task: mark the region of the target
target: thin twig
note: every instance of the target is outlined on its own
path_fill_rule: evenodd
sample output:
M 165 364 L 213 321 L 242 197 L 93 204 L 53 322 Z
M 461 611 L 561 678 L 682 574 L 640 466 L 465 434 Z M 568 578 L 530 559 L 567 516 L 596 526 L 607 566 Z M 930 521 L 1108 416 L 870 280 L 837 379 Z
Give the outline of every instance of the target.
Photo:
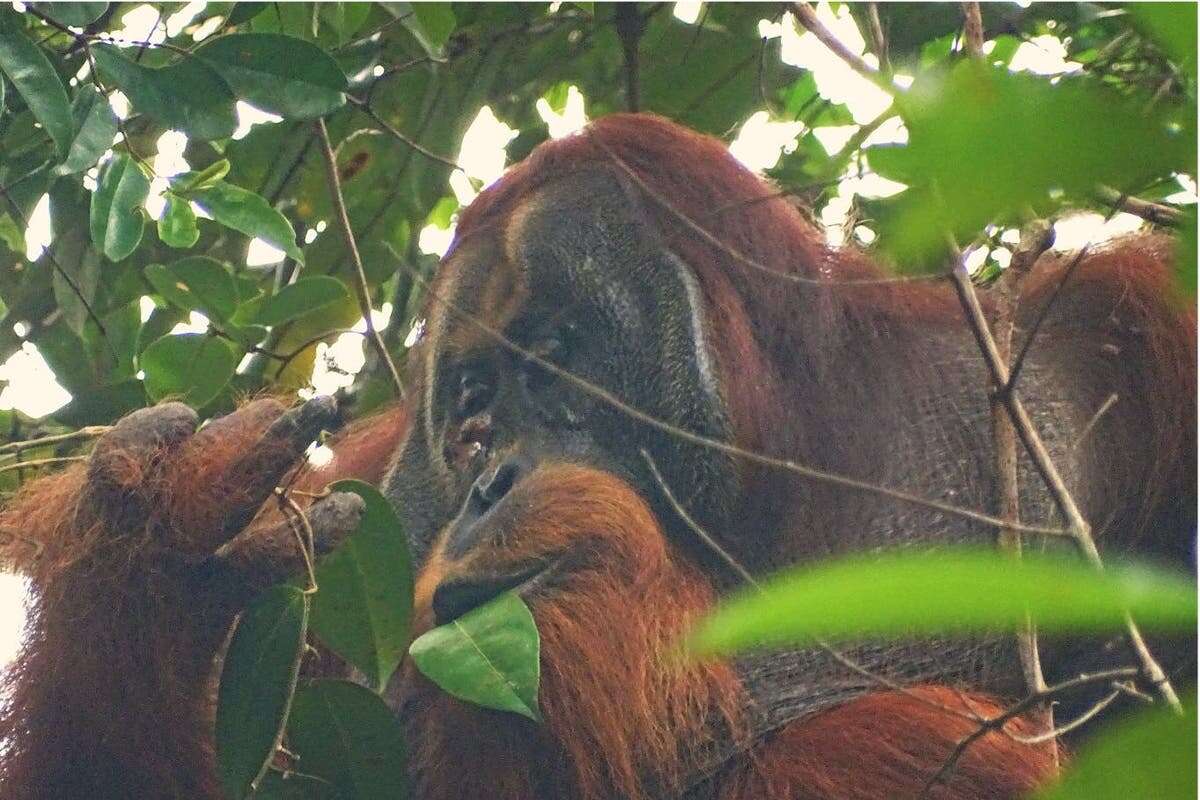
M 626 107 L 629 112 L 636 112 L 640 110 L 640 68 L 639 49 L 640 41 L 645 29 L 645 23 L 639 11 L 636 3 L 619 3 L 614 5 L 614 25 L 621 44 L 624 58 L 624 68 L 626 95 Z
M 1090 434 L 1099 421 L 1119 400 L 1119 395 L 1116 393 L 1111 393 L 1089 420 L 1072 445 L 1072 449 L 1078 450 Z
M 991 526 L 1001 526 L 1009 523 L 998 517 L 849 477 L 828 472 L 789 460 L 753 451 L 681 428 L 631 406 L 609 391 L 565 369 L 516 343 L 502 333 L 440 294 L 413 268 L 400 260 L 400 267 L 408 272 L 423 288 L 427 297 L 442 305 L 509 351 L 524 358 L 632 419 L 686 442 L 761 465 L 793 473 L 807 479 L 883 496 L 899 501 Z M 1022 524 L 1012 526 L 1023 533 L 1058 537 L 1071 535 L 1066 529 Z
M 878 2 L 869 2 L 867 8 L 870 34 L 873 52 L 879 63 L 879 68 L 882 73 L 890 78 L 892 71 L 889 54 L 889 48 L 887 39 L 883 29 L 878 9 Z
M 844 45 L 818 18 L 811 6 L 803 2 L 790 2 L 789 8 L 799 24 L 809 31 L 828 49 L 840 58 L 854 71 L 888 93 L 894 95 L 899 92 L 898 87 L 885 77 L 882 73 Z
M 73 463 L 87 460 L 88 456 L 66 456 L 62 457 L 53 457 L 38 459 L 34 459 L 0 466 L 0 473 L 29 468 L 37 468 L 67 463 Z
M 327 168 L 327 182 L 333 206 L 349 253 L 356 272 L 356 286 L 360 308 L 363 313 L 367 334 L 387 367 L 400 399 L 405 397 L 405 390 L 397 368 L 373 322 L 370 296 L 365 271 L 352 229 L 341 188 L 335 155 L 324 120 L 318 117 L 316 126 Z
M 1020 243 L 996 287 L 996 308 L 992 330 L 996 342 L 997 356 L 1004 364 L 1009 363 L 1014 325 L 1023 281 L 1041 255 L 1051 247 L 1054 241 L 1054 227 L 1044 220 L 1037 220 L 1022 229 Z M 1017 439 L 1012 421 L 998 396 L 993 393 L 990 406 L 998 485 L 999 515 L 1014 522 L 1021 517 L 1017 456 Z M 1028 612 L 1016 633 L 1018 652 L 1027 691 L 1033 693 L 1044 691 L 1046 685 L 1041 665 L 1036 626 Z M 998 531 L 997 548 L 1017 559 L 1021 559 L 1022 535 L 1006 525 Z M 1039 725 L 1050 732 L 1055 728 L 1052 705 L 1045 703 L 1039 709 Z M 1057 773 L 1057 747 L 1052 754 Z M 965 7 L 974 5 L 975 15 L 979 13 L 978 4 L 966 3 Z
M 0 453 L 13 453 L 31 449 L 37 447 L 69 441 L 82 438 L 92 438 L 100 436 L 112 429 L 113 426 L 99 425 L 97 426 L 87 426 L 71 432 L 46 436 L 32 439 L 6 443 L 0 446 Z
M 1147 221 L 1161 226 L 1174 227 L 1178 226 L 1182 217 L 1182 213 L 1179 209 L 1169 206 L 1140 199 L 1121 192 L 1109 186 L 1099 185 L 1096 190 L 1097 196 L 1107 205 L 1117 208 L 1121 211 L 1137 216 Z
M 1003 730 L 1005 725 L 1035 706 L 1045 702 L 1067 692 L 1096 683 L 1107 683 L 1123 678 L 1136 676 L 1138 672 L 1137 668 L 1120 668 L 1101 672 L 1081 675 L 1048 687 L 1041 692 L 1033 693 L 993 717 L 981 720 L 977 728 L 957 743 L 954 750 L 938 771 L 927 782 L 919 796 L 923 798 L 949 774 L 969 747 L 989 732 Z
M 306 569 L 309 583 L 303 591 L 305 595 L 315 594 L 319 589 L 315 573 L 314 561 L 315 551 L 315 537 L 310 523 L 303 511 L 287 492 L 277 487 L 275 491 L 281 508 L 290 528 L 296 537 L 298 546 L 302 554 Z
M 953 282 L 971 330 L 984 357 L 996 394 L 1004 406 L 1024 447 L 1061 514 L 1066 521 L 1072 538 L 1085 558 L 1097 569 L 1103 569 L 1103 563 L 1089 526 L 1040 437 L 1015 389 L 1004 390 L 1011 385 L 1008 367 L 1000 358 L 977 295 L 963 262 L 959 258 L 952 269 Z M 1167 676 L 1150 651 L 1135 621 L 1126 613 L 1126 625 L 1131 645 L 1144 670 L 1146 678 L 1155 686 L 1165 701 L 1177 712 L 1182 712 L 1180 702 Z
M 362 102 L 352 97 L 348 97 L 351 103 L 370 117 L 382 130 L 403 143 L 413 150 L 430 159 L 456 170 L 465 171 L 458 163 L 451 159 L 430 151 L 418 142 L 404 134 L 391 125 L 376 113 L 369 103 Z
M 751 257 L 724 242 L 674 206 L 667 198 L 647 184 L 621 157 L 589 129 L 585 129 L 585 134 L 612 162 L 652 200 L 711 245 L 736 260 L 756 270 L 793 283 L 826 287 L 849 286 L 877 286 L 930 280 L 927 276 L 893 276 L 877 278 L 842 280 L 808 277 L 778 270 Z

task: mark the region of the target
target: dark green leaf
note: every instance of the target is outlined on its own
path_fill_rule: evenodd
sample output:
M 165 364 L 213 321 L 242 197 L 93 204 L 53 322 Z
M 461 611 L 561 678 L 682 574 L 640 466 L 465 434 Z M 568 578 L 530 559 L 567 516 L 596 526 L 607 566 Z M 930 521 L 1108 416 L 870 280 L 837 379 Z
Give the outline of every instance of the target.
M 98 19 L 107 10 L 108 2 L 39 2 L 31 4 L 33 8 L 64 25 L 81 28 Z
M 70 103 L 61 79 L 43 52 L 18 27 L 19 18 L 12 14 L 0 14 L 0 68 L 24 100 L 34 117 L 54 142 L 60 157 L 67 154 L 74 131 Z
M 134 109 L 157 119 L 167 126 L 202 140 L 229 137 L 237 127 L 234 95 L 222 77 L 203 59 L 187 56 L 168 66 L 156 69 L 135 63 L 113 45 L 98 44 L 91 47 L 100 73 L 124 92 Z
M 290 285 L 283 287 L 278 293 L 265 299 L 259 307 L 252 321 L 256 324 L 273 326 L 304 315 L 330 304 L 344 300 L 349 295 L 346 287 L 340 280 L 327 276 L 316 276 L 301 279 Z
M 328 647 L 366 674 L 373 686 L 381 691 L 403 657 L 408 643 L 413 586 L 411 564 L 404 532 L 392 506 L 376 489 L 360 481 L 340 481 L 330 488 L 335 491 L 356 493 L 366 501 L 366 510 L 354 535 L 319 564 L 316 572 L 319 589 L 312 603 L 312 629 Z
M 1170 2 L 1156 3 L 1134 2 L 1127 5 L 1136 25 L 1158 44 L 1171 60 L 1182 69 L 1194 77 L 1196 68 L 1197 50 L 1197 5 L 1191 2 Z
M 359 685 L 346 681 L 320 680 L 302 687 L 297 691 L 288 732 L 289 744 L 300 759 L 304 771 L 330 782 L 343 796 L 363 800 L 399 800 L 408 795 L 404 788 L 406 773 L 403 733 L 394 714 L 380 697 Z
M 1157 705 L 1098 734 L 1068 765 L 1066 774 L 1060 782 L 1037 796 L 1041 800 L 1132 800 L 1136 798 L 1153 798 L 1157 800 L 1193 800 L 1197 795 L 1197 726 L 1196 697 L 1194 693 L 1183 699 L 1184 713 L 1180 715 Z
M 141 240 L 145 219 L 142 206 L 149 192 L 149 181 L 136 163 L 127 154 L 119 154 L 106 163 L 101 170 L 90 207 L 90 230 L 93 243 L 112 261 L 120 261 L 133 252 Z
M 440 55 L 442 49 L 453 33 L 457 24 L 450 2 L 416 2 L 411 4 L 411 10 L 416 22 L 412 29 L 422 43 L 432 55 Z
M 161 241 L 168 246 L 176 248 L 189 248 L 195 245 L 199 237 L 197 220 L 188 200 L 168 194 L 166 206 L 162 216 L 158 221 L 158 234 Z
M 413 642 L 409 651 L 415 665 L 427 677 L 449 694 L 480 706 L 516 713 L 540 722 L 537 696 L 540 673 L 540 641 L 532 613 L 515 592 L 506 592 L 488 603 L 472 610 L 450 623 L 428 631 Z
M 1127 610 L 1147 629 L 1176 630 L 1195 628 L 1196 606 L 1195 586 L 1181 576 L 1132 567 L 1095 570 L 1080 560 L 1029 553 L 1018 562 L 994 550 L 963 549 L 951 551 L 900 551 L 879 555 L 859 555 L 824 564 L 789 569 L 764 583 L 762 592 L 744 593 L 729 600 L 699 625 L 690 642 L 695 651 L 707 654 L 810 641 L 815 637 L 833 640 L 871 636 L 895 637 L 1016 627 L 1030 612 L 1043 632 L 1103 632 L 1121 628 Z
M 145 373 L 144 381 L 147 393 L 155 402 L 170 397 L 178 398 L 198 409 L 216 397 L 234 374 L 239 358 L 228 343 L 218 337 L 197 333 L 163 336 L 149 345 L 141 355 L 140 364 Z
M 221 158 L 201 170 L 185 172 L 170 178 L 172 189 L 181 193 L 209 187 L 222 180 L 228 173 L 231 167 L 230 160 Z
M 346 79 L 336 61 L 322 49 L 309 42 L 282 34 L 264 33 L 230 34 L 216 38 L 198 48 L 194 55 L 204 59 L 223 76 L 238 97 L 261 109 L 288 118 L 307 119 L 325 116 L 345 104 Z
M 226 182 L 220 181 L 206 187 L 187 191 L 187 197 L 194 201 L 218 222 L 251 237 L 257 237 L 282 250 L 299 263 L 303 263 L 303 254 L 297 245 L 291 224 L 261 196 Z
M 236 2 L 226 21 L 228 25 L 235 26 L 250 20 L 267 9 L 270 4 L 265 2 Z
M 1194 303 L 1197 289 L 1197 207 L 1193 204 L 1184 213 L 1181 219 L 1175 253 L 1175 284 L 1181 292 L 1183 297 L 1188 298 Z
M 153 264 L 146 267 L 145 273 L 148 280 L 162 297 L 182 309 L 188 311 L 199 311 L 218 323 L 223 322 L 232 315 L 238 304 L 237 290 L 232 276 L 227 266 L 211 258 L 203 256 L 195 256 L 182 259 L 168 266 Z
M 74 174 L 91 168 L 112 145 L 118 130 L 117 119 L 108 101 L 93 88 L 89 86 L 80 88 L 72 105 L 74 135 L 64 162 L 55 168 L 54 175 Z
M 264 774 L 281 739 L 296 683 L 307 623 L 307 599 L 300 590 L 289 586 L 278 586 L 269 590 L 242 615 L 223 663 L 215 724 L 217 761 L 221 780 L 227 797 L 236 800 L 250 796 L 252 786 Z

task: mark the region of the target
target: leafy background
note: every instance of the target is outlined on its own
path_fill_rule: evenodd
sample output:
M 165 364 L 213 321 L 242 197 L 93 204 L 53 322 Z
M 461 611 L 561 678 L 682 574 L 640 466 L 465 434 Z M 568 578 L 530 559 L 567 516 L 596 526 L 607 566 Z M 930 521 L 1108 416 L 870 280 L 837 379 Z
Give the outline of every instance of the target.
M 1033 216 L 1055 216 L 1059 249 L 1070 249 L 1146 225 L 1140 217 L 1114 211 L 1108 193 L 1126 193 L 1170 207 L 1179 229 L 1178 294 L 1189 303 L 1195 288 L 1196 13 L 1194 4 L 984 4 L 985 64 L 966 63 L 959 4 L 883 4 L 878 10 L 888 50 L 875 52 L 866 4 L 819 4 L 816 13 L 844 43 L 906 89 L 895 99 L 796 28 L 787 5 L 691 3 L 120 3 L 12 4 L 0 12 L 0 445 L 102 425 L 163 397 L 180 397 L 208 416 L 225 413 L 247 394 L 337 392 L 352 414 L 366 414 L 395 397 L 391 377 L 365 342 L 361 289 L 392 360 L 402 365 L 410 337 L 419 331 L 420 283 L 449 243 L 457 210 L 542 140 L 576 131 L 586 119 L 637 105 L 723 138 L 749 167 L 763 172 L 810 210 L 832 243 L 866 246 L 900 270 L 943 269 L 947 229 L 967 248 L 968 265 L 984 283 L 1009 265 L 1020 224 Z M 253 635 L 253 624 L 293 632 L 278 661 L 280 680 L 289 676 L 288 650 L 312 628 L 378 684 L 402 654 L 408 609 L 332 606 L 332 594 L 308 604 L 296 587 L 281 587 L 238 632 L 250 654 L 270 644 Z M 331 773 L 396 750 L 370 691 L 329 682 L 284 693 L 302 725 L 289 742 L 319 762 L 321 731 L 351 718 L 379 736 L 326 764 Z M 320 118 L 328 129 L 366 283 L 362 287 L 334 216 L 316 124 Z M 0 463 L 0 491 L 10 492 L 40 469 L 23 463 L 74 457 L 79 441 L 6 453 Z M 268 748 L 282 722 L 232 700 L 230 729 L 258 735 Z M 0 659 L 19 635 L 20 582 L 0 581 L 7 625 L 0 633 Z M 322 565 L 331 583 L 370 560 L 349 550 Z M 1187 619 L 1195 615 L 1174 583 L 1158 599 Z M 528 681 L 503 702 L 537 716 Z M 255 697 L 254 675 L 222 686 Z M 327 622 L 356 614 L 365 635 Z M 261 765 L 252 762 L 228 780 L 240 786 Z M 372 796 L 369 776 L 356 796 Z

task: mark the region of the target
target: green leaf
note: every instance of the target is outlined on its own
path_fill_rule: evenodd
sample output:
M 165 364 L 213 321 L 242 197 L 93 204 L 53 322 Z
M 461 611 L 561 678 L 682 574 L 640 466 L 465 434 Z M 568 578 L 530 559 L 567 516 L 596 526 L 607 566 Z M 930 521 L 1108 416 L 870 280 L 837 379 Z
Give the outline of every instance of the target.
M 540 641 L 532 613 L 515 592 L 505 592 L 486 604 L 470 611 L 454 621 L 426 632 L 412 643 L 409 652 L 417 668 L 427 677 L 449 694 L 480 706 L 512 712 L 540 721 L 537 698 L 540 675 Z
M 867 153 L 871 167 L 884 176 L 913 187 L 896 198 L 895 214 L 880 223 L 880 245 L 900 263 L 936 268 L 949 233 L 959 241 L 968 241 L 986 224 L 1006 220 L 1029 207 L 1048 209 L 1052 191 L 1084 198 L 1098 182 L 1117 187 L 1135 186 L 1188 168 L 1194 158 L 1194 138 L 1172 130 L 1169 108 L 1146 110 L 1146 100 L 1121 96 L 1086 77 L 1064 77 L 1054 83 L 1041 76 L 1019 73 L 969 60 L 948 71 L 923 74 L 897 102 L 909 133 L 908 145 L 871 148 Z
M 157 223 L 158 234 L 161 241 L 170 247 L 187 249 L 195 245 L 199 237 L 197 220 L 188 200 L 169 194 L 166 198 L 166 206 L 162 216 Z
M 19 16 L 0 13 L 0 68 L 26 103 L 33 116 L 54 142 L 60 157 L 67 154 L 74 130 L 70 103 L 64 86 L 58 74 L 46 56 L 18 27 Z
M 280 291 L 264 300 L 259 307 L 251 322 L 262 325 L 273 326 L 305 315 L 330 304 L 344 300 L 349 294 L 345 286 L 340 280 L 327 276 L 316 276 L 298 279 L 295 283 L 283 287 Z
M 307 624 L 307 599 L 301 591 L 291 586 L 278 586 L 269 590 L 242 615 L 223 663 L 219 689 L 215 728 L 218 768 L 225 794 L 233 800 L 249 797 L 253 786 L 265 773 L 281 738 L 296 684 Z
M 218 37 L 200 46 L 195 52 L 221 74 L 238 97 L 263 110 L 291 119 L 311 119 L 331 113 L 345 104 L 346 78 L 335 60 L 323 50 L 310 42 L 283 34 L 265 33 L 242 33 Z
M 363 687 L 347 681 L 320 680 L 301 687 L 296 694 L 288 731 L 289 745 L 299 757 L 303 771 L 328 781 L 339 791 L 339 795 L 357 800 L 399 800 L 408 794 L 403 789 L 406 778 L 405 754 L 403 732 L 394 714 L 380 697 Z
M 1180 715 L 1158 704 L 1099 733 L 1068 765 L 1067 773 L 1060 782 L 1036 796 L 1041 800 L 1132 800 L 1136 798 L 1153 798 L 1157 800 L 1191 800 L 1197 796 L 1197 714 L 1196 697 L 1194 693 L 1183 699 L 1184 714 Z
M 1178 238 L 1175 249 L 1174 282 L 1183 297 L 1192 299 L 1193 304 L 1197 291 L 1197 207 L 1192 205 L 1184 211 L 1180 222 Z
M 108 8 L 108 2 L 38 2 L 30 4 L 33 8 L 60 23 L 64 25 L 81 28 L 98 19 Z
M 226 21 L 228 25 L 233 26 L 239 25 L 250 20 L 267 9 L 270 5 L 265 2 L 236 2 Z
M 366 503 L 366 510 L 355 533 L 335 551 L 321 561 L 316 572 L 319 589 L 312 602 L 312 629 L 328 647 L 366 674 L 374 687 L 381 691 L 402 659 L 408 643 L 413 587 L 411 563 L 403 528 L 392 506 L 374 487 L 360 481 L 347 480 L 334 483 L 332 491 L 357 493 Z
M 192 171 L 181 173 L 169 179 L 171 186 L 174 191 L 182 193 L 212 186 L 224 178 L 231 168 L 230 160 L 221 158 L 199 171 Z
M 1126 4 L 1136 26 L 1151 38 L 1174 63 L 1194 78 L 1197 60 L 1197 5 L 1191 2 L 1137 3 Z
M 182 259 L 169 266 L 154 263 L 145 268 L 146 278 L 162 297 L 182 309 L 188 311 L 200 311 L 212 320 L 222 323 L 232 315 L 238 305 L 238 296 L 233 277 L 226 265 L 206 256 L 194 256 Z
M 195 202 L 219 223 L 251 237 L 257 237 L 282 250 L 299 263 L 303 263 L 303 254 L 296 243 L 294 230 L 286 218 L 259 195 L 223 181 L 219 181 L 206 187 L 189 190 L 185 195 Z
M 880 555 L 857 555 L 828 563 L 789 569 L 763 583 L 762 592 L 744 592 L 727 601 L 698 625 L 689 642 L 693 651 L 703 654 L 732 652 L 750 648 L 808 642 L 815 638 L 907 637 L 1014 627 L 1022 622 L 1028 609 L 1043 632 L 1107 632 L 1121 627 L 1128 610 L 1146 630 L 1194 629 L 1197 609 L 1195 587 L 1182 576 L 1133 567 L 1110 567 L 1101 573 L 1080 560 L 1027 553 L 1019 562 L 990 549 L 965 548 L 946 551 L 898 551 Z
M 240 357 L 225 340 L 205 334 L 187 333 L 165 336 L 150 344 L 140 356 L 140 365 L 145 373 L 144 383 L 148 394 L 154 402 L 170 397 L 178 398 L 196 408 L 202 407 L 218 395 L 233 376 Z
M 134 109 L 155 118 L 167 126 L 202 140 L 224 138 L 232 135 L 237 126 L 234 94 L 221 76 L 204 60 L 189 56 L 162 68 L 147 67 L 130 60 L 114 45 L 97 44 L 91 47 L 100 73 L 124 92 Z
M 457 22 L 448 2 L 414 2 L 412 6 L 413 14 L 420 29 L 419 39 L 432 55 L 439 55 L 454 32 Z
M 89 86 L 80 88 L 72 105 L 72 111 L 74 135 L 64 162 L 54 169 L 55 175 L 68 175 L 90 169 L 111 146 L 118 131 L 118 121 L 107 99 L 93 88 Z
M 149 181 L 136 163 L 126 154 L 120 154 L 108 161 L 101 170 L 95 191 L 92 196 L 90 211 L 90 230 L 93 243 L 112 261 L 120 261 L 132 253 L 140 242 L 143 232 L 145 217 L 142 206 L 149 192 Z

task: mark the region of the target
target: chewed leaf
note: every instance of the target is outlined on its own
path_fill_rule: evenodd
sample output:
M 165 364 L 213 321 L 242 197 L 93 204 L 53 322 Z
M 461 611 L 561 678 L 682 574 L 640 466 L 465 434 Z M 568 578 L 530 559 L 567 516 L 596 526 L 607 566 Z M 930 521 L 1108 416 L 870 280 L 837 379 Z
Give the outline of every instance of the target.
M 447 624 L 429 631 L 413 642 L 409 652 L 420 671 L 449 694 L 480 706 L 519 714 L 540 722 L 537 696 L 540 677 L 540 640 L 532 614 L 519 596 L 512 592 L 507 592 Z

